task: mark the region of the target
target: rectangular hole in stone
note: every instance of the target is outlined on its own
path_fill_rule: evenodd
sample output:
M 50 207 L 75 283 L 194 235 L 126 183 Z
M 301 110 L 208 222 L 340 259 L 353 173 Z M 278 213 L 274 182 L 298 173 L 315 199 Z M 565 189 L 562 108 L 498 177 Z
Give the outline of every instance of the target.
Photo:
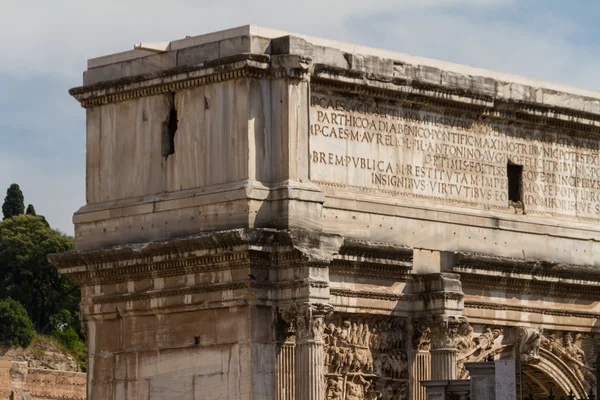
M 522 176 L 523 168 L 521 165 L 513 164 L 509 162 L 507 165 L 508 191 L 508 196 L 509 202 L 517 203 L 522 201 Z

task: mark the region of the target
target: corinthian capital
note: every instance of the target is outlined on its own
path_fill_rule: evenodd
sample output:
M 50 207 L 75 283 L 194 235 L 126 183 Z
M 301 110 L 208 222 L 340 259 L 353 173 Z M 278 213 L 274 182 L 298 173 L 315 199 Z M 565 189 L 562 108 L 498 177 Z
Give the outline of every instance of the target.
M 458 348 L 462 343 L 470 340 L 472 335 L 472 329 L 468 322 L 467 318 L 463 316 L 436 316 L 430 321 L 431 337 L 431 351 L 446 349 L 461 350 Z
M 333 312 L 333 306 L 326 304 L 314 303 L 312 304 L 294 304 L 283 311 L 282 315 L 285 320 L 292 324 L 296 332 L 296 342 L 309 341 L 322 341 L 325 325 L 325 318 Z

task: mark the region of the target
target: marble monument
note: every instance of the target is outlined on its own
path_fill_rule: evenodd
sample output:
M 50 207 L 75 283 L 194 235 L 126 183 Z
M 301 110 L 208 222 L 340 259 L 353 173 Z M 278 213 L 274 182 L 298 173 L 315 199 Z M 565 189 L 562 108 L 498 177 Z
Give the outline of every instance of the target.
M 551 389 L 558 397 L 571 391 L 580 396 L 595 387 L 600 335 L 600 93 L 429 59 L 254 26 L 248 26 L 162 43 L 141 43 L 130 51 L 89 60 L 82 86 L 69 91 L 87 112 L 87 203 L 74 214 L 76 252 L 50 256 L 55 266 L 82 286 L 81 312 L 89 351 L 88 400 L 246 399 L 267 400 L 324 400 L 425 399 L 421 382 L 468 378 L 472 362 L 517 360 L 524 370 L 518 387 L 541 398 Z

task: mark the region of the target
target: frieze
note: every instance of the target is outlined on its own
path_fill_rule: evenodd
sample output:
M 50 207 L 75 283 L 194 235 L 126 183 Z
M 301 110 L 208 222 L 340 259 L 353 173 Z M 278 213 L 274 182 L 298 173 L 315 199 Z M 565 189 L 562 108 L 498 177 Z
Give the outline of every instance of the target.
M 334 314 L 326 320 L 324 332 L 324 342 L 326 394 L 325 398 L 329 400 L 408 399 L 408 360 L 406 351 L 407 331 L 406 320 L 401 318 L 348 316 Z

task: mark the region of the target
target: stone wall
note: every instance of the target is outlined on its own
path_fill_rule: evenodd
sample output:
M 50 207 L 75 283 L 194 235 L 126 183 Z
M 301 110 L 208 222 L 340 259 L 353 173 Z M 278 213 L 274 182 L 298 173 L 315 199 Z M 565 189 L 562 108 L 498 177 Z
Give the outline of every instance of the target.
M 61 371 L 33 368 L 28 368 L 26 362 L 10 362 L 0 361 L 0 399 L 21 400 L 75 400 L 86 399 L 86 374 L 67 371 Z

